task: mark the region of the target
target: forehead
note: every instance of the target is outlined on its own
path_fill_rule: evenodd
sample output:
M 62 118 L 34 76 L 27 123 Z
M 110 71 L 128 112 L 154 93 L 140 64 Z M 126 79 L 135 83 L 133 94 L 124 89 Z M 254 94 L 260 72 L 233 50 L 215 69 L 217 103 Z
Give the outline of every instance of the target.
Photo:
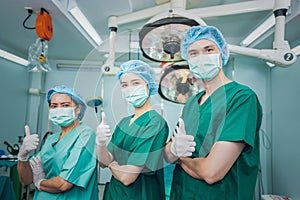
M 213 47 L 218 48 L 218 46 L 213 42 L 209 40 L 203 39 L 199 40 L 198 40 L 193 43 L 189 46 L 188 50 L 201 50 L 206 48 L 210 46 Z
M 66 102 L 73 102 L 72 98 L 68 95 L 66 94 L 57 93 L 53 95 L 52 96 L 50 100 L 51 103 L 55 103 Z
M 140 76 L 134 73 L 127 73 L 123 74 L 121 78 L 121 82 L 130 82 L 134 80 L 140 80 L 145 82 Z

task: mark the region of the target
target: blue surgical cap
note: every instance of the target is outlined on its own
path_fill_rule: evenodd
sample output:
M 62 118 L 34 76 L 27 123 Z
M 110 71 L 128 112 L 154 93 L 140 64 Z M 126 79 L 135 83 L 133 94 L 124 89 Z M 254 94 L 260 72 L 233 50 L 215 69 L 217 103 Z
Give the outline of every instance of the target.
M 181 46 L 181 55 L 183 59 L 187 60 L 188 58 L 188 49 L 190 45 L 196 41 L 203 39 L 205 39 L 214 42 L 218 47 L 220 51 L 222 59 L 222 66 L 226 65 L 230 55 L 227 44 L 221 32 L 216 28 L 212 26 L 207 26 L 197 25 L 199 26 L 194 26 L 189 29 L 186 33 L 184 39 L 184 40 Z
M 72 88 L 64 85 L 59 85 L 61 86 L 57 86 L 53 88 L 52 88 L 48 91 L 47 98 L 48 103 L 50 103 L 50 101 L 53 95 L 58 93 L 62 94 L 66 94 L 71 97 L 73 101 L 77 104 L 81 104 L 82 105 L 80 113 L 79 112 L 78 119 L 80 120 L 82 119 L 86 110 L 86 105 L 84 101 L 80 95 Z
M 138 60 L 131 60 L 121 64 L 120 69 L 120 70 L 117 75 L 118 80 L 120 80 L 122 75 L 126 73 L 134 73 L 141 77 L 147 84 L 149 88 L 149 95 L 152 95 L 158 92 L 158 86 L 155 82 L 155 73 L 151 66 L 148 64 L 142 61 Z

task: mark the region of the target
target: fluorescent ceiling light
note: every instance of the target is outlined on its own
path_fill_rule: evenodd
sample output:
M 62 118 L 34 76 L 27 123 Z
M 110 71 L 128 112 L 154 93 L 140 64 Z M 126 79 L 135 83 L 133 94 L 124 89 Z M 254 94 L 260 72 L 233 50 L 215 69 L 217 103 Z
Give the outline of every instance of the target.
M 90 23 L 85 16 L 77 6 L 74 6 L 73 8 L 68 11 L 73 15 L 73 16 L 80 24 L 90 36 L 95 42 L 98 46 L 99 45 L 102 43 L 102 40 L 94 28 Z
M 12 61 L 21 65 L 27 66 L 29 63 L 29 61 L 15 55 L 0 49 L 0 57 L 2 57 L 8 60 Z
M 251 33 L 241 42 L 241 46 L 248 46 L 254 41 L 262 35 L 273 26 L 275 25 L 275 17 L 272 15 L 266 20 Z

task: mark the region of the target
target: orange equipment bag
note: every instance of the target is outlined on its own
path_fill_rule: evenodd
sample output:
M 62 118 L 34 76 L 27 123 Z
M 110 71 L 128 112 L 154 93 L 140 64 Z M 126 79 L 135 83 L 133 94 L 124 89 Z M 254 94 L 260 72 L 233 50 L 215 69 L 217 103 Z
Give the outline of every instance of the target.
M 37 15 L 35 26 L 36 24 L 36 32 L 38 36 L 39 37 L 44 39 L 48 41 L 50 41 L 53 35 L 52 19 L 48 12 L 48 11 L 43 8 L 42 7 L 40 12 L 38 12 L 38 17 Z

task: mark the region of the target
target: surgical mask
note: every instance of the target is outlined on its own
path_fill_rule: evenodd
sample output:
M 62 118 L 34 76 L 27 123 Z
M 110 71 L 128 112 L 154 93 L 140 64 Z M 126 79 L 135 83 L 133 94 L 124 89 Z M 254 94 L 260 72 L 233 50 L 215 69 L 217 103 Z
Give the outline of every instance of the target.
M 220 66 L 220 54 L 208 54 L 206 55 L 199 55 L 188 60 L 190 70 L 194 75 L 202 80 L 207 81 L 208 81 L 214 78 L 218 73 L 221 67 Z
M 50 109 L 49 112 L 49 118 L 52 122 L 53 124 L 64 127 L 70 125 L 76 119 L 75 114 L 75 108 L 73 107 L 69 108 L 58 108 Z
M 127 101 L 127 103 L 135 107 L 140 107 L 144 105 L 144 104 L 147 100 L 149 96 L 147 90 L 146 86 L 144 85 L 141 85 L 137 86 L 133 86 L 122 89 L 122 94 L 123 98 Z

